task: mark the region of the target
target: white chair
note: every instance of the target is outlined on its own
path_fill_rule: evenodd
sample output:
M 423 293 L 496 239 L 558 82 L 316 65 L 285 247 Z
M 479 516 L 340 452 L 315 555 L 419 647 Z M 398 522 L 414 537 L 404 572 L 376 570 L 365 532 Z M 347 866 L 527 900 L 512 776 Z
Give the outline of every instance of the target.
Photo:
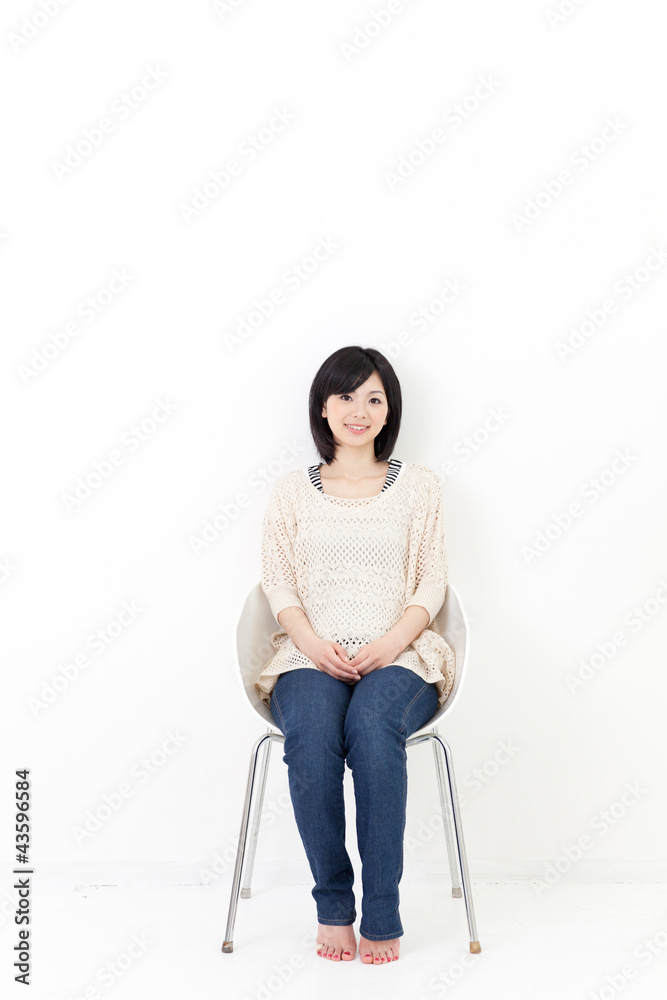
M 222 951 L 230 954 L 233 950 L 233 934 L 243 869 L 244 879 L 240 897 L 250 898 L 251 883 L 272 742 L 284 743 L 284 736 L 277 726 L 268 707 L 262 702 L 254 683 L 263 666 L 275 651 L 269 638 L 278 627 L 260 583 L 248 593 L 237 628 L 236 642 L 238 662 L 238 675 L 243 693 L 254 710 L 270 727 L 256 742 L 252 750 L 229 907 L 227 926 Z M 450 583 L 447 588 L 445 602 L 436 617 L 438 630 L 455 653 L 456 665 L 454 684 L 445 704 L 439 708 L 429 722 L 406 740 L 406 748 L 429 739 L 432 743 L 452 884 L 452 896 L 464 896 L 470 940 L 470 952 L 477 953 L 481 951 L 477 933 L 451 750 L 447 742 L 441 737 L 435 724 L 453 707 L 460 693 L 468 655 L 468 622 L 457 591 Z M 254 798 L 255 802 L 247 860 L 243 868 L 250 814 Z M 260 748 L 263 756 L 259 765 L 258 792 L 255 796 L 256 772 Z

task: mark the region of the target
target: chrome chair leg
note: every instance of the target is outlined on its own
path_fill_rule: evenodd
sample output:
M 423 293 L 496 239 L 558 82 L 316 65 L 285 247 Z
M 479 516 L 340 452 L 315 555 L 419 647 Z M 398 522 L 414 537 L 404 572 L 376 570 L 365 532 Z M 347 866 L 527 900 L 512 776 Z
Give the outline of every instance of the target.
M 482 950 L 478 939 L 473 904 L 471 886 L 464 841 L 451 750 L 447 742 L 437 734 L 433 734 L 432 738 L 440 744 L 444 755 L 444 760 L 452 810 L 453 820 L 463 887 L 463 891 L 470 937 L 470 953 L 478 953 Z
M 251 754 L 245 800 L 239 836 L 236 860 L 231 891 L 227 925 L 225 936 L 221 950 L 226 953 L 231 953 L 233 949 L 233 934 L 239 895 L 241 876 L 246 844 L 249 816 L 252 803 L 258 754 L 265 741 L 270 740 L 277 740 L 282 741 L 284 738 L 282 734 L 268 731 L 257 740 Z
M 451 810 L 448 798 L 445 794 L 445 786 L 446 776 L 440 752 L 435 740 L 431 741 L 433 750 L 440 802 L 449 863 L 452 885 L 452 896 L 458 898 L 462 897 L 462 892 L 451 824 Z M 435 736 L 439 734 L 436 726 L 432 731 Z
M 251 883 L 254 865 L 259 830 L 264 799 L 272 742 L 268 739 L 264 744 L 262 750 L 262 760 L 259 768 L 260 772 L 258 792 L 256 798 L 253 813 L 247 859 L 245 864 L 243 882 L 240 894 L 241 898 L 251 898 Z M 271 733 L 271 729 L 267 729 L 267 734 Z

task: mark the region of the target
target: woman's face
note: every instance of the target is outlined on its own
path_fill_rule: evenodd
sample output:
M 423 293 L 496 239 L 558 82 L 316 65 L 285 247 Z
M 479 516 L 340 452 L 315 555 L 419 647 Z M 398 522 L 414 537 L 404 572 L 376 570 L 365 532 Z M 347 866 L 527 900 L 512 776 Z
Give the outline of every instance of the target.
M 374 372 L 367 381 L 351 393 L 330 395 L 323 406 L 321 415 L 327 419 L 336 445 L 344 444 L 354 446 L 365 445 L 372 442 L 387 422 L 388 406 L 383 384 L 378 374 Z M 363 431 L 356 431 L 357 426 L 364 427 Z

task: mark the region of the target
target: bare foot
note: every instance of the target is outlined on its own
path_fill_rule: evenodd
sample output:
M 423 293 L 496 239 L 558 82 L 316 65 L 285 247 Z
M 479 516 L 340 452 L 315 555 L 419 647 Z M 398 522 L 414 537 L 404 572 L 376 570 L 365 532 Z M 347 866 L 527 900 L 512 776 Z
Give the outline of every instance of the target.
M 400 938 L 380 941 L 371 941 L 360 935 L 359 944 L 359 952 L 362 963 L 369 964 L 382 964 L 393 961 L 398 960 L 399 956 Z
M 317 945 L 317 953 L 324 958 L 335 961 L 351 961 L 356 956 L 356 939 L 352 925 L 337 926 L 318 924 Z

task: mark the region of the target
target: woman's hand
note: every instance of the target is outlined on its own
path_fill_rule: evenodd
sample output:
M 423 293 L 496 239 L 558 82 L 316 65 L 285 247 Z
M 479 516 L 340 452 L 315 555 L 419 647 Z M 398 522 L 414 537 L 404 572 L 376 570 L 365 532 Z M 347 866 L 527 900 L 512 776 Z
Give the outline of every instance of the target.
M 366 644 L 360 648 L 355 657 L 349 661 L 349 667 L 356 667 L 360 676 L 367 674 L 375 670 L 393 663 L 397 655 L 404 649 L 392 634 L 387 634 Z
M 331 640 L 326 640 L 315 637 L 300 644 L 300 651 L 314 662 L 319 669 L 337 679 L 354 685 L 359 678 L 358 670 L 350 666 L 346 649 L 340 644 Z

